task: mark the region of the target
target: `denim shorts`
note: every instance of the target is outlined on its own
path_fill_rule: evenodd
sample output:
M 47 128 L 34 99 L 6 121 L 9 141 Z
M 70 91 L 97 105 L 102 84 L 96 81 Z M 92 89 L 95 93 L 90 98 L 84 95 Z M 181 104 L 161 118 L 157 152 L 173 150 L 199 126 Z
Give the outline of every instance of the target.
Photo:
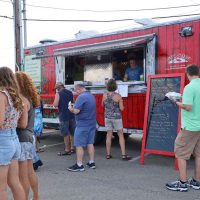
M 60 133 L 62 136 L 66 136 L 70 134 L 73 135 L 74 135 L 75 125 L 75 120 L 73 119 L 66 121 L 61 121 L 60 124 Z
M 32 160 L 33 158 L 33 153 L 34 147 L 32 143 L 30 142 L 20 142 L 21 148 L 21 154 L 19 160 L 19 161 Z
M 84 147 L 88 145 L 89 144 L 94 144 L 95 135 L 96 131 L 96 127 L 92 126 L 93 127 L 76 127 L 74 135 L 74 146 L 79 147 Z
M 16 129 L 0 129 L 0 165 L 8 165 L 10 164 L 12 160 L 19 160 L 21 152 L 21 147 L 19 142 L 18 137 L 16 133 Z

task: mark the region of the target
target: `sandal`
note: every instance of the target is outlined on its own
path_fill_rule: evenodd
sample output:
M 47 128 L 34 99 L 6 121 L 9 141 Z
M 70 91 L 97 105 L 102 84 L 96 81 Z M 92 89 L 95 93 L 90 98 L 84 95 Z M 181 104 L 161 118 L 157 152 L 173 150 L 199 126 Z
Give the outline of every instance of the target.
M 112 157 L 112 155 L 106 155 L 106 159 L 111 159 Z
M 122 160 L 130 160 L 131 158 L 131 157 L 125 154 L 126 155 L 122 155 Z
M 72 149 L 70 150 L 71 154 L 75 153 L 75 149 Z
M 71 155 L 71 151 L 66 152 L 68 151 L 64 151 L 62 152 L 58 152 L 58 154 L 56 155 L 60 156 Z

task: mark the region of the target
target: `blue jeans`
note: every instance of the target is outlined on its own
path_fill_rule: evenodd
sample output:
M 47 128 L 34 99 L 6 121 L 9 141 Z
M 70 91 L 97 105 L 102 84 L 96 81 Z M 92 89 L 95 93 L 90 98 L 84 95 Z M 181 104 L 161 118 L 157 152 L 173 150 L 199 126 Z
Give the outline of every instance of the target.
M 19 160 L 21 152 L 21 147 L 19 142 L 18 137 L 16 133 L 16 129 L 14 128 L 12 129 L 0 129 L 0 165 L 8 165 L 10 164 L 12 160 Z

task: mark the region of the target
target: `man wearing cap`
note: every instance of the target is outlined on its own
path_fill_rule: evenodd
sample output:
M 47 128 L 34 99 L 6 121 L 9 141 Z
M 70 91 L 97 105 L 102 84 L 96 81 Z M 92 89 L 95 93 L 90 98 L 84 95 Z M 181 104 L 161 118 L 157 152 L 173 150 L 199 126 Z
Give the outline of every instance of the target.
M 65 147 L 64 151 L 59 152 L 58 155 L 62 156 L 65 155 L 70 155 L 74 152 L 73 143 L 73 136 L 75 128 L 75 123 L 74 114 L 69 111 L 68 106 L 69 102 L 73 102 L 73 96 L 72 92 L 66 89 L 65 88 L 63 83 L 59 82 L 57 82 L 55 86 L 56 92 L 55 98 L 53 104 L 56 107 L 58 107 L 59 114 L 60 128 L 60 132 L 61 134 L 64 138 L 64 143 Z

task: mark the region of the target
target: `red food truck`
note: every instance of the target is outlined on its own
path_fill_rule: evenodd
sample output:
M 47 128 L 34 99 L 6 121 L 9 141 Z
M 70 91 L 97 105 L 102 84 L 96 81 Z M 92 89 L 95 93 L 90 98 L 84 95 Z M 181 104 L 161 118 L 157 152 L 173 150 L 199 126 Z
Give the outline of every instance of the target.
M 102 34 L 58 42 L 47 41 L 40 45 L 29 47 L 25 49 L 25 60 L 24 71 L 28 73 L 33 79 L 35 83 L 40 89 L 41 93 L 41 97 L 44 103 L 44 124 L 58 124 L 57 111 L 50 105 L 53 101 L 55 93 L 54 86 L 56 82 L 63 82 L 68 89 L 73 89 L 74 84 L 79 83 L 84 83 L 88 89 L 95 95 L 97 104 L 97 139 L 100 140 L 102 136 L 100 132 L 105 131 L 104 122 L 104 111 L 101 105 L 102 94 L 106 91 L 105 83 L 107 79 L 112 78 L 115 71 L 118 71 L 120 77 L 117 81 L 118 87 L 118 92 L 122 95 L 125 108 L 123 112 L 123 119 L 124 133 L 142 133 L 144 117 L 145 104 L 147 81 L 149 75 L 156 74 L 184 73 L 186 66 L 192 63 L 200 65 L 200 17 L 195 17 L 159 24 L 155 24 L 148 26 L 144 26 L 127 30 Z M 139 66 L 143 68 L 143 74 L 138 81 L 123 81 L 125 69 L 129 67 L 129 60 L 132 58 L 136 59 Z

